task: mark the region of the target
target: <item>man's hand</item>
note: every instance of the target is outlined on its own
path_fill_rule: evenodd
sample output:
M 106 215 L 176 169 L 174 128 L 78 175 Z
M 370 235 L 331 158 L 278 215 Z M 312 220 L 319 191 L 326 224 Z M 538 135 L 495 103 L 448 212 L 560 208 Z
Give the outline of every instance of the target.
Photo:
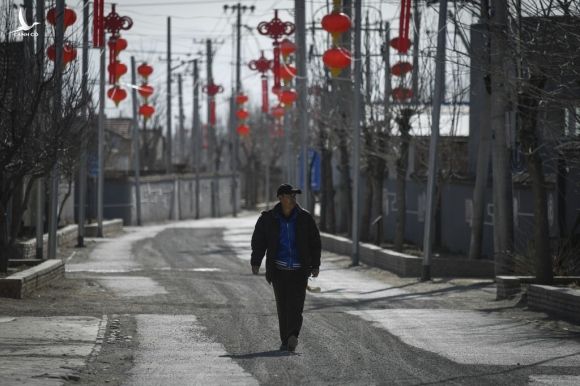
M 319 268 L 315 268 L 311 269 L 311 276 L 316 278 L 317 276 L 318 278 L 319 272 Z
M 257 275 L 259 272 L 260 267 L 258 266 L 252 266 L 252 273 L 255 275 Z

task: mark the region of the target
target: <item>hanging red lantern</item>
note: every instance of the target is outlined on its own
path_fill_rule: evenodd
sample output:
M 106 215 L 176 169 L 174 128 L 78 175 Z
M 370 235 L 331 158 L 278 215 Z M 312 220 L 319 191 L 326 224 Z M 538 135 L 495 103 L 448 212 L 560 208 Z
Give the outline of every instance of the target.
M 334 44 L 336 44 L 341 34 L 349 30 L 352 25 L 350 17 L 344 13 L 343 13 L 336 10 L 329 14 L 328 14 L 322 18 L 321 23 L 324 30 L 328 32 L 332 35 Z
M 391 39 L 389 43 L 391 47 L 395 49 L 401 53 L 406 53 L 409 49 L 411 45 L 411 43 L 410 39 L 403 37 L 397 37 L 393 39 Z
M 77 18 L 76 13 L 72 9 L 68 8 L 65 7 L 64 14 L 64 29 L 68 28 L 70 26 L 75 23 Z M 50 25 L 56 25 L 56 8 L 51 8 L 47 13 L 47 14 L 46 18 Z
M 297 97 L 297 94 L 295 90 L 291 89 L 286 89 L 281 92 L 279 96 L 280 102 L 284 104 L 284 106 L 288 108 L 292 106 L 292 104 L 296 101 Z
M 244 94 L 242 93 L 236 96 L 236 103 L 239 104 L 243 104 L 247 102 L 248 101 L 248 97 Z
M 139 114 L 143 116 L 145 120 L 149 119 L 154 113 L 155 112 L 155 108 L 153 106 L 146 104 L 139 106 Z
M 110 50 L 115 53 L 115 56 L 121 51 L 126 49 L 128 45 L 127 40 L 123 38 L 119 37 L 120 38 L 111 37 L 113 38 L 109 39 L 108 45 Z
M 107 91 L 107 95 L 110 99 L 114 101 L 114 102 L 117 107 L 119 103 L 127 97 L 127 95 L 126 91 L 122 88 L 118 86 L 114 86 Z
M 292 81 L 292 80 L 296 75 L 297 71 L 295 67 L 289 65 L 283 64 L 279 67 L 279 76 L 285 83 L 286 84 Z
M 393 99 L 399 101 L 403 101 L 412 98 L 413 94 L 412 90 L 404 87 L 398 87 L 392 90 L 392 95 Z
M 63 66 L 65 66 L 72 61 L 77 58 L 77 51 L 72 44 L 67 42 L 63 46 Z M 47 48 L 47 56 L 53 63 L 56 59 L 56 48 L 54 44 Z
M 296 51 L 296 45 L 290 40 L 286 38 L 279 43 L 279 49 L 285 61 L 287 59 L 289 55 L 290 55 Z
M 127 66 L 119 61 L 114 61 L 108 65 L 108 70 L 109 72 L 112 76 L 115 82 L 122 76 L 127 72 Z
M 391 74 L 395 75 L 396 76 L 402 76 L 410 72 L 413 68 L 411 63 L 405 62 L 399 62 L 397 63 L 391 67 Z
M 153 72 L 153 67 L 149 65 L 145 62 L 138 66 L 137 71 L 140 76 L 142 76 L 146 82 L 148 78 Z
M 236 111 L 236 115 L 239 120 L 244 120 L 248 118 L 249 117 L 249 113 L 248 111 L 244 109 L 241 109 Z
M 274 118 L 279 119 L 283 117 L 285 113 L 285 111 L 284 107 L 279 104 L 279 105 L 276 106 L 272 108 L 271 113 Z
M 332 75 L 336 77 L 341 73 L 343 69 L 350 66 L 351 62 L 351 56 L 349 51 L 343 48 L 339 47 L 333 47 L 325 52 L 323 55 L 323 61 L 326 66 L 330 69 Z
M 143 83 L 138 88 L 138 92 L 142 97 L 146 99 L 150 97 L 153 94 L 154 90 L 155 89 L 147 84 Z
M 246 136 L 250 134 L 249 133 L 250 129 L 248 125 L 244 124 L 240 124 L 236 129 L 238 134 L 242 136 Z
M 278 85 L 279 86 L 275 85 L 271 88 L 272 93 L 279 97 L 279 96 L 282 91 L 282 87 Z

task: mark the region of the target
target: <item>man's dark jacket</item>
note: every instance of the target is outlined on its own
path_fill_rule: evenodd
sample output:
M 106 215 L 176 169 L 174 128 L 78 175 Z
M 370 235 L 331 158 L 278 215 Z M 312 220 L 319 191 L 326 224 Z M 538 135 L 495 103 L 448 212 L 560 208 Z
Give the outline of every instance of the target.
M 251 247 L 252 245 L 251 266 L 260 266 L 265 253 L 266 255 L 266 278 L 270 283 L 272 272 L 276 269 L 274 261 L 277 256 L 279 239 L 280 227 L 279 221 L 276 215 L 282 215 L 281 204 L 279 203 L 272 209 L 267 211 L 263 211 L 256 224 L 252 238 Z M 307 211 L 296 205 L 297 214 L 296 225 L 296 247 L 301 266 L 301 270 L 306 274 L 311 270 L 320 266 L 321 250 L 321 243 L 319 230 L 312 215 Z

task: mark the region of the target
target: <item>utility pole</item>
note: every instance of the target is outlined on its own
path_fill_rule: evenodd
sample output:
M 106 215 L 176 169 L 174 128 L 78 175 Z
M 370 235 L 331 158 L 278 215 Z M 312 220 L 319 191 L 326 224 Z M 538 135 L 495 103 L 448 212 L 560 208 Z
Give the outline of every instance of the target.
M 195 175 L 195 207 L 196 213 L 195 218 L 200 219 L 199 211 L 200 197 L 200 177 L 201 145 L 201 132 L 199 110 L 199 85 L 198 64 L 198 60 L 194 58 L 193 63 L 193 110 L 192 115 L 193 119 L 192 132 L 192 151 Z
M 214 97 L 208 94 L 207 103 L 208 101 L 207 112 L 207 122 L 209 142 L 209 154 L 208 158 L 209 170 L 213 172 L 213 175 L 211 183 L 211 213 L 212 217 L 216 217 L 217 210 L 216 212 L 217 199 L 216 195 L 217 185 L 216 187 L 217 179 L 217 171 L 215 159 L 217 151 L 217 137 L 215 132 L 215 128 L 212 124 L 213 119 L 212 114 L 212 102 L 215 103 Z M 212 85 L 214 85 L 213 79 L 212 66 L 213 61 L 212 56 L 212 44 L 211 39 L 207 39 L 206 42 L 207 68 L 207 82 L 208 88 Z
M 36 202 L 37 207 L 36 210 L 36 259 L 43 259 L 44 229 L 44 224 L 43 220 L 44 214 L 44 192 L 45 194 L 44 178 L 39 178 L 37 183 Z M 44 48 L 45 44 L 44 40 L 45 34 L 45 26 L 43 23 L 37 26 L 38 38 L 37 36 L 36 44 L 37 52 L 41 52 L 44 53 Z M 45 13 L 44 1 L 36 1 L 36 15 L 44 15 Z M 44 66 L 44 54 L 40 55 L 37 71 L 41 71 Z
M 86 138 L 81 138 L 81 148 L 79 164 L 79 176 L 78 226 L 77 247 L 84 247 L 86 212 L 87 176 L 87 145 Z M 88 64 L 89 24 L 89 0 L 83 0 L 83 16 L 82 61 L 82 71 L 81 84 L 83 105 L 81 115 L 83 122 L 87 123 L 88 111 L 87 103 L 89 99 L 88 88 Z
M 182 86 L 182 74 L 178 74 L 178 92 L 179 114 L 179 145 L 178 158 L 180 161 L 180 163 L 184 161 L 185 157 L 185 151 L 184 144 L 185 140 L 184 125 L 183 97 Z
M 171 64 L 171 17 L 167 17 L 167 87 L 167 112 L 166 145 L 166 171 L 168 174 L 172 172 L 172 127 L 171 129 L 172 121 L 171 96 L 171 75 L 172 71 Z
M 141 226 L 141 206 L 140 183 L 140 139 L 139 130 L 138 107 L 137 93 L 136 72 L 135 58 L 131 55 L 131 73 L 132 93 L 133 125 L 132 133 L 134 158 L 133 156 L 134 166 L 135 192 L 136 208 L 136 222 L 138 226 Z
M 301 167 L 303 174 L 304 181 L 303 192 L 303 202 L 304 208 L 308 210 L 310 197 L 310 175 L 308 153 L 308 123 L 307 94 L 306 46 L 306 29 L 305 2 L 302 0 L 295 0 L 296 51 L 296 62 L 297 66 L 296 85 L 298 96 L 297 106 L 298 120 L 298 125 L 301 137 L 301 159 L 302 163 Z
M 241 14 L 247 11 L 253 12 L 255 8 L 254 6 L 244 6 L 238 3 L 234 5 L 224 5 L 224 10 L 226 11 L 230 9 L 237 12 L 236 27 L 236 81 L 236 88 L 235 86 L 236 95 L 239 95 L 242 90 L 241 83 Z M 238 124 L 236 115 L 233 113 L 233 124 L 230 129 L 230 133 L 232 140 L 233 151 L 232 152 L 233 159 L 232 178 L 232 199 L 233 217 L 237 217 L 237 181 L 238 167 L 237 163 L 238 159 L 238 150 L 239 146 L 238 137 L 236 136 L 234 131 Z
M 106 46 L 104 43 L 99 50 L 100 54 L 99 75 L 99 101 L 98 124 L 98 149 L 97 153 L 98 159 L 97 190 L 97 237 L 103 237 L 103 204 L 104 182 L 104 136 L 105 114 L 104 115 L 106 99 L 105 98 L 105 84 Z
M 433 98 L 431 135 L 429 151 L 429 162 L 426 198 L 425 228 L 423 246 L 423 267 L 421 281 L 427 281 L 431 279 L 431 261 L 433 234 L 435 205 L 435 189 L 437 173 L 437 148 L 439 136 L 440 111 L 444 96 L 445 66 L 446 34 L 447 0 L 440 0 L 436 59 L 435 78 L 435 85 Z
M 361 9 L 361 0 L 355 0 L 354 4 L 355 12 L 354 56 L 353 59 L 355 63 L 354 68 L 354 84 L 353 107 L 353 118 L 352 122 L 353 128 L 353 179 L 352 234 L 352 266 L 359 266 L 359 228 L 360 206 L 359 200 L 360 192 L 360 139 L 361 129 L 360 125 L 361 117 L 361 92 L 362 80 L 361 49 L 361 24 L 362 20 Z
M 506 75 L 509 71 L 507 60 L 508 42 L 506 32 L 508 21 L 507 3 L 505 1 L 491 0 L 493 11 L 490 18 L 491 40 L 491 87 L 492 91 L 491 100 L 491 124 L 493 143 L 492 157 L 494 202 L 494 237 L 495 275 L 513 274 L 514 262 L 511 253 L 513 249 L 513 212 L 512 177 L 508 146 L 506 138 L 506 108 L 508 101 Z
M 65 7 L 64 0 L 56 0 L 56 7 L 55 43 L 56 51 L 56 55 L 54 63 L 54 97 L 53 130 L 56 135 L 60 123 L 62 119 L 62 81 L 63 59 L 64 29 L 64 11 Z M 59 172 L 58 161 L 58 152 L 55 148 L 55 158 L 51 176 L 49 220 L 48 260 L 57 258 L 57 239 L 58 215 Z

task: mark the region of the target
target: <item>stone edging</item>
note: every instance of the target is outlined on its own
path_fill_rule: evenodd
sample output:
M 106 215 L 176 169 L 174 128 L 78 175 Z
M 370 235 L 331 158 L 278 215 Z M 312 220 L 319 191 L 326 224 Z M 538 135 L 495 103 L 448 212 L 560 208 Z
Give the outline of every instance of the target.
M 423 258 L 391 250 L 382 248 L 372 244 L 360 243 L 359 256 L 361 261 L 368 265 L 388 270 L 402 277 L 421 277 Z M 468 277 L 491 278 L 494 276 L 494 265 L 492 261 L 484 260 L 452 259 L 446 258 L 432 258 L 431 272 L 434 277 Z M 352 241 L 347 238 L 325 233 L 321 233 L 322 248 L 331 252 L 344 255 L 351 255 Z
M 538 310 L 580 323 L 580 290 L 575 289 L 549 286 L 535 284 L 531 284 L 528 289 L 527 294 L 527 303 L 529 307 Z
M 31 268 L 16 273 L 5 278 L 0 279 L 0 297 L 5 297 L 10 298 L 21 299 L 36 290 L 56 280 L 64 279 L 65 265 L 60 259 L 51 259 Z

